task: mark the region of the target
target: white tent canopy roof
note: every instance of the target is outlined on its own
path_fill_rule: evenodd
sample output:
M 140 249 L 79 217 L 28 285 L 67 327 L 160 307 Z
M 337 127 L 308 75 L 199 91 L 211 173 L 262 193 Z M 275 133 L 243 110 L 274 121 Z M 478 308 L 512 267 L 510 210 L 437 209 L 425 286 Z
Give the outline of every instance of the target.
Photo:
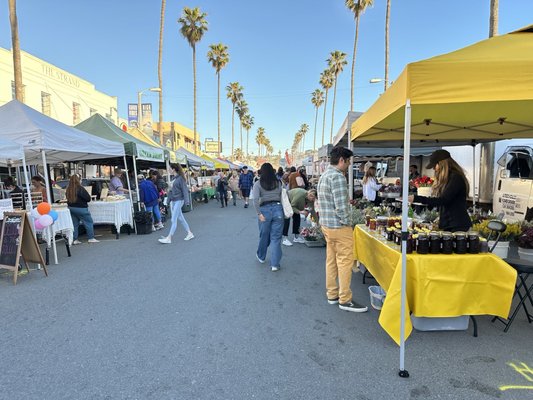
M 12 163 L 16 163 L 22 159 L 24 154 L 23 149 L 21 145 L 12 141 L 4 139 L 0 137 L 0 165 L 7 165 Z
M 0 108 L 0 138 L 10 140 L 23 146 L 28 164 L 41 162 L 41 150 L 45 150 L 48 163 L 55 163 L 65 161 L 79 161 L 120 156 L 124 156 L 124 148 L 122 144 L 100 138 L 71 127 L 51 118 L 16 100 L 12 100 Z

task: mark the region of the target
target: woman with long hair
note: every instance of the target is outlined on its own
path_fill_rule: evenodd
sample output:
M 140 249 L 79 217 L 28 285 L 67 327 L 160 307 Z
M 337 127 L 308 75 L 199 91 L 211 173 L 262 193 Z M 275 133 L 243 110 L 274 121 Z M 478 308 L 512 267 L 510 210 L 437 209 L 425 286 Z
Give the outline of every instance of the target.
M 189 191 L 185 177 L 185 174 L 180 164 L 171 164 L 171 167 L 174 172 L 175 176 L 171 189 L 168 194 L 168 197 L 171 202 L 171 219 L 172 225 L 168 236 L 159 239 L 159 243 L 169 244 L 171 243 L 171 239 L 176 230 L 178 219 L 187 234 L 184 240 L 188 241 L 194 238 L 194 235 L 191 231 L 188 224 L 183 215 L 182 208 L 184 204 L 188 206 L 190 203 L 190 198 Z
M 258 215 L 260 232 L 259 242 L 256 257 L 260 263 L 265 263 L 267 252 L 269 245 L 271 248 L 271 254 L 270 265 L 272 271 L 278 271 L 280 267 L 280 261 L 282 256 L 281 241 L 284 223 L 284 214 L 281 202 L 282 185 L 277 178 L 275 170 L 270 163 L 263 163 L 259 172 L 260 179 L 253 185 L 253 196 L 254 206 Z
M 435 170 L 435 182 L 432 189 L 432 197 L 416 196 L 409 196 L 409 202 L 413 201 L 437 207 L 439 208 L 439 229 L 452 232 L 461 231 L 467 231 L 472 225 L 470 218 L 467 211 L 467 205 L 466 201 L 469 191 L 469 183 L 463 170 L 456 161 L 452 159 L 450 153 L 445 150 L 436 150 L 430 157 L 430 161 L 426 168 Z
M 94 238 L 94 226 L 92 217 L 88 209 L 88 204 L 91 200 L 91 196 L 89 194 L 81 184 L 79 177 L 76 174 L 71 176 L 66 191 L 67 204 L 72 218 L 74 228 L 73 237 L 73 244 L 75 245 L 83 243 L 78 240 L 78 230 L 80 222 L 82 220 L 88 236 L 88 243 L 98 243 L 99 241 Z
M 44 179 L 40 176 L 36 175 L 31 178 L 32 192 L 37 192 L 41 193 L 43 201 L 44 202 L 48 202 L 47 193 Z
M 376 174 L 376 168 L 372 166 L 366 170 L 362 183 L 363 183 L 363 197 L 369 201 L 376 202 L 377 197 L 377 193 L 382 186 L 382 185 L 377 183 Z

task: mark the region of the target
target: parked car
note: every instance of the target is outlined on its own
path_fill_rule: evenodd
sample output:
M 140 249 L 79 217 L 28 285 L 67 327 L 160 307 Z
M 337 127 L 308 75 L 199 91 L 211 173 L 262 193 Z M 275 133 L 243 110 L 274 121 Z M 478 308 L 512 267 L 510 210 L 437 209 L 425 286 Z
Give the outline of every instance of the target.
M 86 188 L 91 188 L 90 193 L 92 196 L 96 196 L 96 199 L 99 200 L 103 188 L 108 189 L 110 180 L 107 178 L 82 178 L 81 185 Z M 70 180 L 61 180 L 54 183 L 53 188 L 53 194 L 55 202 L 66 199 L 66 189 Z

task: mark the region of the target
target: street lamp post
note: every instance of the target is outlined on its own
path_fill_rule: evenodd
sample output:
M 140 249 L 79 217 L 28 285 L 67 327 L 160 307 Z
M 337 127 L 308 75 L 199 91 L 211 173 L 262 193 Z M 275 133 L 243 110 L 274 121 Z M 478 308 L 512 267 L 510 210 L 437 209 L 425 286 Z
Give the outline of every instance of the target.
M 137 126 L 140 130 L 141 128 L 142 112 L 141 108 L 142 102 L 142 94 L 147 91 L 156 92 L 161 92 L 161 88 L 157 87 L 153 87 L 151 88 L 145 89 L 138 92 L 138 101 L 137 122 Z M 161 129 L 161 127 L 158 128 Z

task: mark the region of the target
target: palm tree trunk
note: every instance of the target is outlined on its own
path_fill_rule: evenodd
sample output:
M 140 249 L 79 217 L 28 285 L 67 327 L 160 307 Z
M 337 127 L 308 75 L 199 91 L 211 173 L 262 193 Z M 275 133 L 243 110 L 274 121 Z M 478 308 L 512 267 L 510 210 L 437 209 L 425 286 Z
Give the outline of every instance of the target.
M 233 103 L 232 120 L 232 137 L 231 154 L 231 160 L 234 161 L 234 121 L 235 107 L 235 103 Z
M 18 101 L 23 102 L 23 90 L 22 79 L 21 64 L 20 47 L 20 43 L 18 33 L 18 21 L 16 13 L 16 0 L 9 0 L 9 10 L 11 30 L 12 41 L 12 45 L 14 72 L 15 92 L 15 96 Z
M 195 147 L 194 145 L 195 150 L 195 154 L 198 154 L 199 145 L 197 135 L 196 114 L 196 68 L 195 47 L 193 44 L 192 48 L 193 52 L 193 116 L 194 120 L 193 124 L 194 128 L 194 133 Z
M 246 146 L 246 158 L 250 157 L 249 156 L 249 129 L 247 129 Z
M 313 151 L 316 151 L 316 133 L 317 125 L 318 111 L 318 107 L 314 107 L 316 108 L 315 118 L 314 131 Z
M 243 150 L 243 142 L 242 125 L 242 120 L 240 123 L 240 147 L 242 153 Z
M 218 155 L 219 159 L 221 154 L 220 155 L 221 148 L 220 144 L 221 140 L 220 123 L 220 72 L 218 72 L 217 75 L 217 104 L 218 124 Z
M 357 12 L 355 16 L 355 26 L 356 24 L 355 33 L 353 51 L 352 63 L 351 74 L 351 102 L 350 111 L 354 111 L 354 79 L 355 75 L 356 53 L 358 39 L 359 19 L 359 12 Z M 360 1 L 358 1 L 357 6 L 359 10 L 360 5 Z
M 325 132 L 326 114 L 327 105 L 328 95 L 328 89 L 326 89 L 325 92 L 324 112 L 323 117 L 323 121 L 322 140 L 322 146 L 324 146 L 324 136 Z
M 498 13 L 499 9 L 499 0 L 491 0 L 490 5 L 490 10 L 489 31 L 489 37 L 492 37 L 498 35 L 498 21 L 499 17 Z
M 163 92 L 162 69 L 162 58 L 163 44 L 164 22 L 165 16 L 166 0 L 162 0 L 161 3 L 160 29 L 159 43 L 158 62 L 158 87 L 160 88 L 159 95 L 159 124 L 158 124 L 160 144 L 164 145 L 163 129 L 162 125 L 163 117 Z
M 332 143 L 333 136 L 334 118 L 334 114 L 336 98 L 337 76 L 335 79 L 334 86 L 334 95 L 332 107 L 332 119 L 331 124 L 330 139 L 330 143 Z
M 389 36 L 390 20 L 390 16 L 391 0 L 387 0 L 386 16 L 385 39 L 385 63 L 384 86 L 384 91 L 386 91 L 388 87 L 389 77 Z

